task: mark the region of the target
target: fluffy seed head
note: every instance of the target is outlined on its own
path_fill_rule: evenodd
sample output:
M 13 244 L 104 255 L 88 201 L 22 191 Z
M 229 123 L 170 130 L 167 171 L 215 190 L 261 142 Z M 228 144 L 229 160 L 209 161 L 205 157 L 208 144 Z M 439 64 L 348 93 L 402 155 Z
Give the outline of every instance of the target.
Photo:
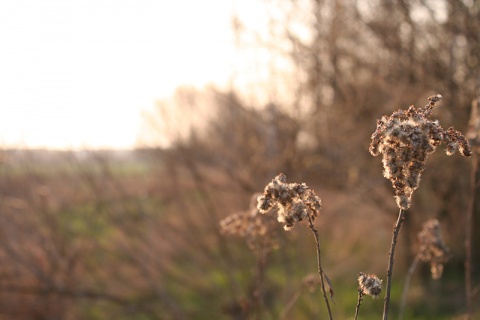
M 304 183 L 287 183 L 286 176 L 281 172 L 265 187 L 263 195 L 259 196 L 257 200 L 258 201 L 257 208 L 262 213 L 271 212 L 273 209 L 277 214 L 277 220 L 284 225 L 284 229 L 288 231 L 294 227 L 295 223 L 309 218 L 313 221 L 318 214 L 321 207 L 321 199 Z
M 432 153 L 443 141 L 446 145 L 447 155 L 451 155 L 458 151 L 464 156 L 471 156 L 470 145 L 462 134 L 452 128 L 445 130 L 440 126 L 438 121 L 429 119 L 435 103 L 442 99 L 441 95 L 429 96 L 429 103 L 423 108 L 416 109 L 412 104 L 407 111 L 397 110 L 390 117 L 384 116 L 378 121 L 376 130 L 372 135 L 369 150 L 373 156 L 384 155 L 382 160 L 385 178 L 390 180 L 394 189 L 397 206 L 402 209 L 406 209 L 410 207 L 413 191 L 419 186 L 421 175 L 424 169 L 428 154 Z
M 423 223 L 422 230 L 418 234 L 419 243 L 420 243 L 418 255 L 421 261 L 430 263 L 432 278 L 434 279 L 438 279 L 442 276 L 444 264 L 450 259 L 451 255 L 450 250 L 443 240 L 441 234 L 440 222 L 436 219 L 430 219 Z
M 368 275 L 361 272 L 358 274 L 358 278 L 359 288 L 364 295 L 369 295 L 373 297 L 373 298 L 377 298 L 380 294 L 382 289 L 382 280 L 381 280 L 374 274 L 368 274 Z
M 316 290 L 321 284 L 318 274 L 307 274 L 302 280 L 303 285 L 307 288 L 310 293 L 314 293 Z
M 269 216 L 259 214 L 259 211 L 256 206 L 256 200 L 259 195 L 258 193 L 253 195 L 249 210 L 235 213 L 232 214 L 220 221 L 220 227 L 221 233 L 226 234 L 234 235 L 245 238 L 248 246 L 251 250 L 255 250 L 264 249 L 269 250 L 278 247 L 278 238 L 275 221 Z

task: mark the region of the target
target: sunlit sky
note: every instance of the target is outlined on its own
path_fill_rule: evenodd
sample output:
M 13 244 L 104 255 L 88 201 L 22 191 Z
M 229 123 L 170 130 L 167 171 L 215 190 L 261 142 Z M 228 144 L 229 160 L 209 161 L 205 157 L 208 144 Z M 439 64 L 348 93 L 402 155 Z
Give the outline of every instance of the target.
M 227 83 L 232 71 L 235 52 L 234 38 L 231 28 L 231 14 L 241 6 L 243 10 L 255 12 L 255 1 L 235 2 L 231 0 L 68 0 L 18 0 L 0 1 L 0 147 L 97 148 L 127 148 L 135 145 L 141 122 L 141 111 L 153 108 L 155 101 L 170 96 L 179 85 L 192 85 L 200 88 L 209 83 L 221 86 Z

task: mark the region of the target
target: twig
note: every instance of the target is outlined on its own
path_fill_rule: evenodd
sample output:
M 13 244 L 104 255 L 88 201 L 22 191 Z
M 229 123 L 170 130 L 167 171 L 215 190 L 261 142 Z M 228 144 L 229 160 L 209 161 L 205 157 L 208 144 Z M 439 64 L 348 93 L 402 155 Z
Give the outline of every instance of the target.
M 321 265 L 321 253 L 318 232 L 315 228 L 312 220 L 310 216 L 308 216 L 309 224 L 311 230 L 314 235 L 316 243 L 317 255 L 318 271 L 320 278 L 321 282 L 321 286 L 323 294 L 328 311 L 329 315 L 329 319 L 331 320 L 333 319 L 328 299 L 326 293 L 324 281 L 324 274 L 323 269 Z
M 418 255 L 417 255 L 412 263 L 409 268 L 406 276 L 401 301 L 401 305 L 399 315 L 399 320 L 403 320 L 404 310 L 405 312 L 406 301 L 410 284 L 413 274 L 420 260 L 420 256 Z
M 294 293 L 287 303 L 287 304 L 280 314 L 280 319 L 286 319 L 286 317 L 288 313 L 293 307 L 298 300 L 298 297 L 299 299 L 301 293 L 299 289 L 298 291 Z
M 405 210 L 400 209 L 397 221 L 394 227 L 392 239 L 391 246 L 389 254 L 389 260 L 387 272 L 387 281 L 386 294 L 384 302 L 383 320 L 387 320 L 388 318 L 389 307 L 390 299 L 390 294 L 392 278 L 394 259 L 395 248 L 399 232 L 402 224 L 405 218 Z
M 363 299 L 363 291 L 360 287 L 358 290 L 358 300 L 357 302 L 355 315 L 354 320 L 357 320 L 360 308 L 361 302 Z
M 471 177 L 471 192 L 469 206 L 466 216 L 465 251 L 466 251 L 465 264 L 465 289 L 467 309 L 467 313 L 466 318 L 467 320 L 471 318 L 473 309 L 472 302 L 472 256 L 472 250 L 473 218 L 475 210 L 475 204 L 476 200 L 475 197 L 479 185 L 478 158 L 477 153 L 473 152 L 472 160 Z
M 263 289 L 265 277 L 266 257 L 266 253 L 264 248 L 260 248 L 257 253 L 257 273 L 254 280 L 254 289 L 252 293 L 252 303 L 255 307 L 256 319 L 261 319 L 263 311 L 264 303 L 264 294 Z

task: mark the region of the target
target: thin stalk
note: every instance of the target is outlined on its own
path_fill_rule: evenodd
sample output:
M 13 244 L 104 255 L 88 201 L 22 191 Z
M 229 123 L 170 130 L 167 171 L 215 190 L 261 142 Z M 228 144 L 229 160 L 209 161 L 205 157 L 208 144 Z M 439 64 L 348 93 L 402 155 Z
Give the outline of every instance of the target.
M 361 302 L 363 299 L 363 292 L 361 288 L 359 288 L 358 291 L 358 300 L 357 302 L 355 315 L 354 320 L 357 320 L 360 308 Z
M 316 244 L 317 254 L 318 271 L 320 278 L 321 282 L 321 286 L 324 298 L 327 308 L 329 316 L 329 319 L 331 320 L 333 319 L 328 299 L 325 288 L 324 279 L 324 274 L 323 269 L 321 265 L 321 253 L 319 239 L 318 232 L 315 228 L 312 220 L 310 216 L 308 217 L 309 221 L 309 225 L 311 230 L 314 235 Z
M 255 315 L 256 313 L 255 319 L 259 320 L 262 319 L 263 310 L 264 306 L 264 291 L 263 289 L 265 277 L 266 257 L 267 253 L 266 253 L 264 248 L 260 248 L 257 252 L 257 273 L 254 280 L 254 289 L 252 293 L 252 303 L 255 307 Z
M 389 254 L 389 259 L 387 273 L 387 277 L 386 294 L 384 302 L 383 320 L 387 320 L 388 316 L 390 300 L 390 296 L 392 277 L 393 271 L 394 259 L 395 249 L 399 232 L 402 224 L 405 218 L 405 211 L 401 208 L 399 212 L 398 218 L 394 226 L 392 239 L 391 246 Z
M 404 310 L 405 312 L 406 301 L 410 284 L 413 274 L 420 260 L 420 256 L 418 255 L 417 255 L 412 263 L 409 268 L 407 274 L 402 294 L 400 311 L 399 314 L 399 320 L 403 320 Z
M 465 262 L 465 289 L 467 309 L 467 313 L 466 320 L 470 319 L 472 315 L 473 306 L 472 305 L 472 281 L 471 277 L 472 271 L 472 249 L 473 219 L 475 208 L 475 204 L 476 200 L 475 197 L 477 190 L 479 186 L 478 167 L 478 156 L 474 151 L 472 157 L 471 182 L 471 192 L 469 205 L 466 217 L 465 249 L 466 253 Z
M 280 319 L 282 320 L 287 318 L 286 317 L 288 313 L 293 307 L 298 300 L 300 296 L 301 293 L 299 289 L 298 291 L 294 293 L 287 303 L 287 304 L 283 310 L 280 315 Z

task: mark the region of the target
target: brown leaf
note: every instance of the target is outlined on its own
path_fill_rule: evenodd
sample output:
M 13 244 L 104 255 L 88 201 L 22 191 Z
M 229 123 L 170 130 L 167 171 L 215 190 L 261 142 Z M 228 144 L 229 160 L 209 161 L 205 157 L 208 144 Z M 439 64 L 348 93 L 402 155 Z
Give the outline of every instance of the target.
M 333 286 L 331 281 L 329 277 L 327 276 L 325 272 L 323 272 L 325 278 L 327 282 L 329 288 L 330 296 L 331 301 L 335 304 L 335 302 L 333 298 L 334 294 Z

